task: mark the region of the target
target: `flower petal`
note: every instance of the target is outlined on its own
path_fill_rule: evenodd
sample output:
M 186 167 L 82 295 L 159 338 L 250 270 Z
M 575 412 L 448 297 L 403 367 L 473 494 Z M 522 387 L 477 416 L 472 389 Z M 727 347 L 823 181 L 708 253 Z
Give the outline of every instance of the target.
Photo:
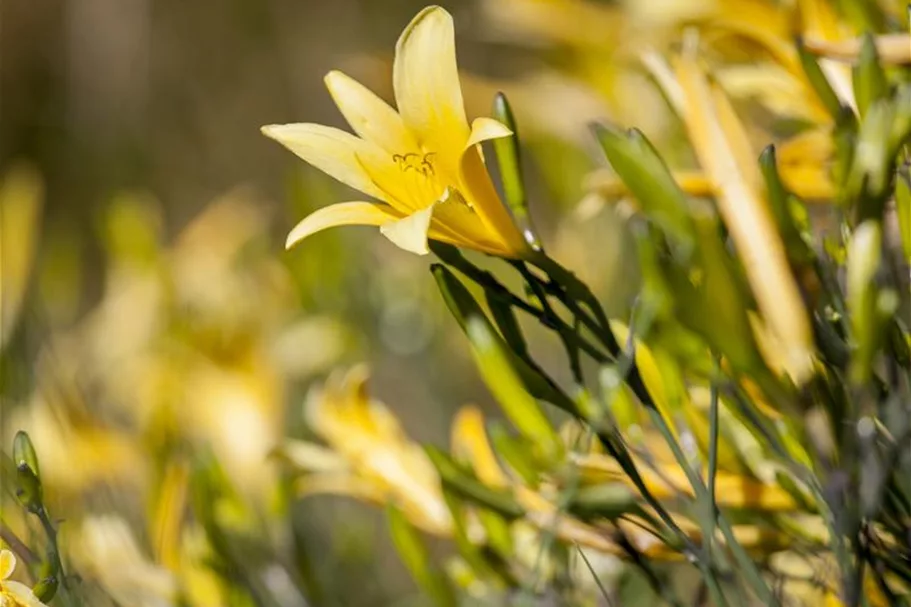
M 308 236 L 328 228 L 345 225 L 364 225 L 381 226 L 399 219 L 403 216 L 387 205 L 360 201 L 334 204 L 320 209 L 312 213 L 296 225 L 289 234 L 286 241 L 286 249 L 291 247 Z
M 420 255 L 427 255 L 429 251 L 427 239 L 433 213 L 437 203 L 433 203 L 429 206 L 408 216 L 380 227 L 380 232 L 396 245 L 405 250 Z
M 370 157 L 382 152 L 376 149 L 375 145 L 342 130 L 318 124 L 298 123 L 299 124 L 269 125 L 260 128 L 263 134 L 279 142 L 305 161 L 336 179 L 358 190 L 381 200 L 386 200 L 383 191 L 375 185 L 364 169 L 359 157 Z
M 482 223 L 487 227 L 493 237 L 503 243 L 503 248 L 507 251 L 512 251 L 511 256 L 517 256 L 527 248 L 524 240 L 519 233 L 512 218 L 501 201 L 488 174 L 479 145 L 483 141 L 513 135 L 512 131 L 500 122 L 490 118 L 481 117 L 473 120 L 471 130 L 460 160 L 460 178 L 468 198 Z
M 491 240 L 499 241 L 507 257 L 519 257 L 530 250 L 522 237 L 511 216 L 497 194 L 477 146 L 468 146 L 462 155 L 460 163 L 459 179 L 462 193 L 485 227 Z
M 478 407 L 471 405 L 465 405 L 457 413 L 452 426 L 452 436 L 451 440 L 453 453 L 468 460 L 481 482 L 492 487 L 503 487 L 508 485 L 509 480 L 499 463 L 490 444 L 484 425 L 484 419 L 481 411 Z
M 324 473 L 341 473 L 347 471 L 349 466 L 345 459 L 333 450 L 309 441 L 288 439 L 272 452 L 272 456 L 285 461 L 300 470 L 304 471 Z
M 466 149 L 470 147 L 492 139 L 511 136 L 514 133 L 506 126 L 494 119 L 485 117 L 480 117 L 473 120 L 468 140 L 465 146 Z
M 3 592 L 14 599 L 14 605 L 25 607 L 48 607 L 45 603 L 41 602 L 30 588 L 24 584 L 14 581 L 5 581 L 3 584 Z
M 17 563 L 17 559 L 12 551 L 4 549 L 0 551 L 0 580 L 5 580 L 11 576 L 15 569 Z
M 400 115 L 388 104 L 364 86 L 340 71 L 331 71 L 325 78 L 326 85 L 337 106 L 354 131 L 363 139 L 373 142 L 391 154 L 403 154 L 420 149 L 414 137 L 406 127 Z
M 478 216 L 468 205 L 462 196 L 448 196 L 443 203 L 436 204 L 429 232 L 430 238 L 473 249 L 499 255 L 503 255 L 504 247 L 496 235 L 489 232 Z
M 419 144 L 429 151 L 437 152 L 443 168 L 451 175 L 456 176 L 458 168 L 458 154 L 468 137 L 469 131 L 457 69 L 453 21 L 451 15 L 441 7 L 431 6 L 421 11 L 404 30 L 397 43 L 393 73 L 396 104 L 404 122 L 417 138 Z

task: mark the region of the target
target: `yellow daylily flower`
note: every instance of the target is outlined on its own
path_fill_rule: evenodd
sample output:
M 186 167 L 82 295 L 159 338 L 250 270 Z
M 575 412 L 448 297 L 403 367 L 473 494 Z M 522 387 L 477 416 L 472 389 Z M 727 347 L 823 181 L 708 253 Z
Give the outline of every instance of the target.
M 17 566 L 17 559 L 11 551 L 4 549 L 0 551 L 0 606 L 5 607 L 47 607 L 45 603 L 41 602 L 29 587 L 19 582 L 9 579 Z
M 73 545 L 79 547 L 75 557 L 75 565 L 80 573 L 87 576 L 101 586 L 117 604 L 141 607 L 172 604 L 177 600 L 179 590 L 177 575 L 164 566 L 149 559 L 134 531 L 123 517 L 115 514 L 100 514 L 87 517 L 80 522 Z
M 342 494 L 382 504 L 393 503 L 405 513 L 411 521 L 426 531 L 440 535 L 448 535 L 451 531 L 451 516 L 443 498 L 438 475 L 430 460 L 420 446 L 409 439 L 395 417 L 384 404 L 370 397 L 365 389 L 368 376 L 366 367 L 356 366 L 341 377 L 332 377 L 321 392 L 314 393 L 308 398 L 305 413 L 308 424 L 328 445 L 329 449 L 301 441 L 290 443 L 280 450 L 288 459 L 311 473 L 300 481 L 300 489 L 304 494 L 325 493 Z
M 484 141 L 511 135 L 510 129 L 490 118 L 477 118 L 469 125 L 465 112 L 458 76 L 452 16 L 442 8 L 433 6 L 423 9 L 404 30 L 396 46 L 393 76 L 397 111 L 362 85 L 339 71 L 331 71 L 324 80 L 336 104 L 357 135 L 319 124 L 266 125 L 262 131 L 320 170 L 379 201 L 343 202 L 319 209 L 300 222 L 290 233 L 285 244 L 289 247 L 316 232 L 339 225 L 373 225 L 400 248 L 419 254 L 428 253 L 427 238 L 506 257 L 522 257 L 529 249 L 497 194 L 484 163 L 479 144 Z

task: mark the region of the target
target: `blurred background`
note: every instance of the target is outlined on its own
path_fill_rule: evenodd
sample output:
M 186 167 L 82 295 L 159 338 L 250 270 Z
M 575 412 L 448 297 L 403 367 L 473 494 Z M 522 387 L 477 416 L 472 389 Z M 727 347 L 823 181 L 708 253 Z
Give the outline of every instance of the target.
M 273 553 L 298 569 L 276 568 L 268 582 L 286 604 L 365 605 L 422 603 L 390 547 L 380 512 L 349 499 L 286 495 L 269 452 L 285 437 L 308 435 L 300 414 L 304 396 L 334 368 L 364 361 L 373 369 L 371 392 L 388 404 L 414 439 L 445 444 L 454 408 L 471 401 L 488 410 L 492 403 L 426 269 L 430 261 L 399 251 L 370 228 L 346 228 L 319 234 L 288 253 L 282 247 L 286 233 L 309 211 L 348 197 L 350 192 L 259 134 L 261 124 L 315 122 L 345 127 L 321 81 L 327 71 L 340 68 L 391 100 L 391 60 L 396 38 L 423 3 L 411 0 L 232 0 L 222 3 L 163 0 L 7 0 L 0 4 L 0 248 L 2 321 L 0 399 L 4 451 L 18 429 L 28 429 L 39 453 L 50 508 L 59 520 L 67 560 L 96 604 L 165 605 L 179 583 L 199 605 L 248 604 L 227 594 L 201 565 L 207 549 L 182 512 L 192 462 L 205 458 L 224 473 L 248 530 L 274 551 L 246 555 L 267 570 Z M 467 1 L 446 3 L 456 21 L 459 58 L 469 116 L 486 115 L 495 91 L 505 90 L 514 104 L 525 141 L 534 215 L 551 253 L 593 283 L 620 314 L 636 287 L 619 216 L 584 197 L 583 177 L 600 162 L 587 140 L 587 121 L 610 118 L 640 124 L 653 134 L 671 134 L 662 98 L 640 73 L 624 73 L 618 51 L 621 6 L 609 2 Z M 33 532 L 4 481 L 3 540 Z

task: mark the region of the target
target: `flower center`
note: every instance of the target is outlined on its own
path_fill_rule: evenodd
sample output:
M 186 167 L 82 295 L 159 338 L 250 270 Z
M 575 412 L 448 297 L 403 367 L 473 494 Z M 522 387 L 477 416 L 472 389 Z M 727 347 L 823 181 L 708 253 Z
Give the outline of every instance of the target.
M 402 154 L 393 154 L 391 158 L 400 171 L 398 180 L 400 197 L 407 198 L 406 205 L 415 210 L 423 209 L 436 202 L 455 204 L 463 206 L 469 211 L 473 211 L 470 204 L 462 195 L 445 172 L 438 170 L 436 159 L 436 152 L 410 152 Z
M 404 154 L 394 154 L 392 158 L 402 172 L 405 173 L 412 171 L 419 174 L 428 179 L 436 175 L 433 160 L 436 154 L 432 152 L 421 154 L 412 152 Z
M 410 152 L 402 154 L 393 154 L 392 159 L 399 170 L 398 178 L 399 194 L 406 206 L 416 210 L 425 208 L 439 200 L 446 190 L 444 176 L 439 174 L 435 162 L 435 152 L 422 153 Z

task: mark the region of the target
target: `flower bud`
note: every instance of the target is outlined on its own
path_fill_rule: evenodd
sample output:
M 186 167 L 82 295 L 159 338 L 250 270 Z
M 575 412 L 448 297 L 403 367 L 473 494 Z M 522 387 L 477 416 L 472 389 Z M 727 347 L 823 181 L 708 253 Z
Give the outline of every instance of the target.
M 13 457 L 17 472 L 17 496 L 22 504 L 31 511 L 37 511 L 42 505 L 42 487 L 40 477 L 40 471 L 37 456 L 28 434 L 23 431 L 18 431 L 14 439 L 13 448 Z

